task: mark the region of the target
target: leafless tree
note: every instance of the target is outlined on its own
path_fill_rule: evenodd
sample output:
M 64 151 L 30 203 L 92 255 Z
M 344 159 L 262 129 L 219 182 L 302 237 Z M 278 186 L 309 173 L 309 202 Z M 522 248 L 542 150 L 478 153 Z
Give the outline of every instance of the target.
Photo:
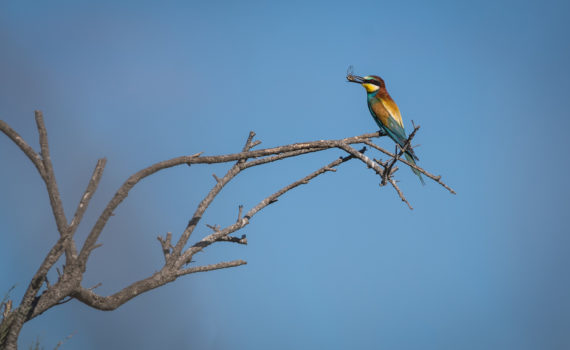
M 40 153 L 36 152 L 22 137 L 5 122 L 0 120 L 0 130 L 20 148 L 34 165 L 46 186 L 52 211 L 60 236 L 50 249 L 31 280 L 18 306 L 14 307 L 11 300 L 4 299 L 0 305 L 2 311 L 0 327 L 0 349 L 17 349 L 17 341 L 24 323 L 40 315 L 50 308 L 73 299 L 100 310 L 114 310 L 136 296 L 169 283 L 184 275 L 238 266 L 246 264 L 243 260 L 226 261 L 204 266 L 189 266 L 195 254 L 216 242 L 230 242 L 240 244 L 248 244 L 245 234 L 239 237 L 232 235 L 245 227 L 259 211 L 278 200 L 283 194 L 327 172 L 335 172 L 337 167 L 352 159 L 357 159 L 379 176 L 381 186 L 392 185 L 401 200 L 412 209 L 393 176 L 398 169 L 397 161 L 416 169 L 454 194 L 453 190 L 441 181 L 441 176 L 436 176 L 400 158 L 419 128 L 415 126 L 405 146 L 392 153 L 372 143 L 370 139 L 384 136 L 379 132 L 335 140 L 326 140 L 298 143 L 271 148 L 252 150 L 262 142 L 254 140 L 255 133 L 251 131 L 241 152 L 214 156 L 203 156 L 202 152 L 158 162 L 131 175 L 117 191 L 95 223 L 80 250 L 74 240 L 74 235 L 98 186 L 107 160 L 99 159 L 70 222 L 65 215 L 52 164 L 44 120 L 41 111 L 35 111 L 35 118 L 39 135 Z M 170 232 L 163 237 L 157 237 L 164 256 L 164 264 L 160 270 L 108 296 L 99 295 L 90 288 L 83 287 L 82 283 L 88 260 L 93 250 L 99 247 L 98 238 L 115 210 L 139 181 L 160 171 L 179 165 L 212 164 L 233 163 L 225 175 L 220 178 L 214 174 L 215 184 L 199 204 L 185 229 L 174 242 Z M 239 206 L 236 222 L 226 227 L 209 226 L 213 231 L 193 244 L 188 244 L 191 235 L 209 206 L 224 187 L 241 172 L 253 167 L 331 148 L 338 148 L 347 154 L 343 157 L 338 158 L 268 196 L 244 213 L 244 208 Z M 46 276 L 63 255 L 65 260 L 62 271 L 55 283 L 50 284 Z M 386 162 L 365 157 L 366 146 L 372 147 L 390 157 Z M 351 146 L 357 144 L 366 145 L 359 150 Z

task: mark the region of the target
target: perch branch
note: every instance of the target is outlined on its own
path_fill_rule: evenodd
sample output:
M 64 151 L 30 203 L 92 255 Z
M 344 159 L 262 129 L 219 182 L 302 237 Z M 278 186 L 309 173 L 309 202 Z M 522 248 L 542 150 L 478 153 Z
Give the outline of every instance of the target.
M 397 142 L 396 145 L 396 151 L 399 147 L 400 151 L 400 152 L 395 153 L 396 156 L 392 158 L 392 160 L 388 165 L 386 168 L 385 176 L 383 178 L 382 184 L 384 185 L 388 179 L 392 174 L 392 169 L 394 165 L 407 150 L 409 147 L 410 149 L 411 141 L 418 130 L 419 130 L 420 126 L 415 126 L 414 124 L 414 129 L 412 133 L 410 134 L 403 147 L 401 147 Z
M 453 194 L 457 194 L 454 190 L 442 181 L 441 180 L 441 175 L 436 176 L 432 174 L 420 167 L 411 163 L 404 159 L 399 159 L 399 161 L 419 171 L 439 184 Z M 364 140 L 363 143 L 387 155 L 391 157 L 395 157 L 396 155 L 376 145 L 368 140 Z
M 412 209 L 392 176 L 397 169 L 394 165 L 399 161 L 418 170 L 450 191 L 456 193 L 441 181 L 441 176 L 436 176 L 400 158 L 411 144 L 411 140 L 419 127 L 414 126 L 414 130 L 400 151 L 393 154 L 373 144 L 369 139 L 385 135 L 379 132 L 341 139 L 312 141 L 256 150 L 251 150 L 262 142 L 254 139 L 256 133 L 250 132 L 241 152 L 215 156 L 202 156 L 202 152 L 156 163 L 133 174 L 123 183 L 108 203 L 92 228 L 78 254 L 74 244 L 73 237 L 97 188 L 106 164 L 106 159 L 99 159 L 69 226 L 66 219 L 51 160 L 47 134 L 42 113 L 37 110 L 35 114 L 41 152 L 37 153 L 12 129 L 4 122 L 0 120 L 0 130 L 10 138 L 35 165 L 46 185 L 52 210 L 60 235 L 59 239 L 50 250 L 33 277 L 18 307 L 11 312 L 6 312 L 11 321 L 5 344 L 11 349 L 15 348 L 22 324 L 53 306 L 66 302 L 74 298 L 94 308 L 102 310 L 113 310 L 138 295 L 166 284 L 186 274 L 239 266 L 247 263 L 243 259 L 202 266 L 181 268 L 192 261 L 192 256 L 214 242 L 227 242 L 247 244 L 246 236 L 237 237 L 229 235 L 246 226 L 257 213 L 276 201 L 284 194 L 324 173 L 336 171 L 335 167 L 355 157 L 375 171 L 377 175 L 388 180 L 405 203 Z M 172 235 L 169 231 L 164 238 L 158 236 L 165 262 L 162 269 L 143 279 L 135 282 L 109 296 L 100 296 L 92 290 L 97 287 L 85 288 L 80 285 L 90 253 L 101 245 L 97 243 L 99 236 L 116 209 L 128 195 L 130 190 L 143 179 L 159 171 L 183 164 L 213 164 L 235 162 L 221 179 L 214 175 L 216 182 L 197 207 L 182 234 L 173 247 Z M 222 229 L 218 226 L 209 226 L 214 231 L 184 251 L 189 239 L 206 210 L 224 187 L 244 169 L 304 154 L 326 150 L 336 147 L 348 154 L 295 181 L 262 200 L 243 215 L 243 206 L 239 206 L 238 216 L 235 223 Z M 384 162 L 373 160 L 364 155 L 366 146 L 359 151 L 350 145 L 364 143 L 394 158 L 390 161 Z M 58 282 L 52 285 L 47 282 L 47 274 L 65 251 L 67 261 L 62 274 L 58 272 Z M 38 296 L 44 281 L 48 287 Z

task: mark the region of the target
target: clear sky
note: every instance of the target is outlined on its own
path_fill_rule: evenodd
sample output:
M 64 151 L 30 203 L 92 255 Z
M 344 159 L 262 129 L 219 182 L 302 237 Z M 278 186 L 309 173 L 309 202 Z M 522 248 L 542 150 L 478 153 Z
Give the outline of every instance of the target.
M 353 65 L 357 75 L 381 75 L 401 110 L 408 131 L 413 120 L 422 127 L 415 139 L 421 166 L 443 177 L 458 193 L 455 197 L 430 180 L 424 188 L 407 168 L 397 173 L 400 184 L 415 209 L 410 212 L 390 187 L 380 188 L 375 174 L 354 160 L 289 194 L 256 216 L 246 230 L 249 246 L 217 245 L 195 257 L 199 264 L 240 258 L 249 261 L 247 266 L 189 276 L 135 299 L 114 312 L 100 312 L 74 301 L 50 310 L 24 327 L 19 345 L 26 349 L 37 337 L 47 350 L 72 333 L 62 349 L 518 349 L 570 349 L 569 231 L 566 217 L 569 206 L 569 150 L 570 6 L 568 1 L 485 1 L 255 2 L 3 1 L 0 5 L 0 116 L 38 150 L 33 111 L 41 108 L 47 124 L 56 174 L 68 216 L 72 213 L 98 157 L 108 157 L 107 170 L 78 235 L 80 242 L 118 186 L 132 173 L 156 161 L 203 151 L 207 154 L 233 153 L 241 148 L 249 130 L 254 130 L 265 146 L 357 135 L 377 130 L 367 110 L 364 89 L 345 80 L 346 67 Z M 159 269 L 163 260 L 156 236 L 171 230 L 176 238 L 181 233 L 197 204 L 213 184 L 212 173 L 222 174 L 225 166 L 170 169 L 142 182 L 119 208 L 99 240 L 104 245 L 93 253 L 83 285 L 87 287 L 103 282 L 97 292 L 107 295 Z M 29 160 L 5 137 L 0 134 L 0 293 L 17 284 L 12 296 L 19 300 L 34 272 L 57 236 L 45 189 Z M 274 191 L 343 154 L 333 150 L 252 170 L 240 175 L 215 201 L 202 223 L 228 225 L 235 219 L 239 203 L 249 207 Z M 209 232 L 203 224 L 195 233 L 197 239 Z M 393 143 L 382 138 L 376 142 L 391 149 Z

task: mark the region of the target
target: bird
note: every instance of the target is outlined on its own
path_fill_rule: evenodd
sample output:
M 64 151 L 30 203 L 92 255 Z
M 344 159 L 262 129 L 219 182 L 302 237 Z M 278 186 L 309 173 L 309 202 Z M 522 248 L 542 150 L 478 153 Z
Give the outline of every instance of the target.
M 363 86 L 367 93 L 367 101 L 369 110 L 374 120 L 380 128 L 381 132 L 387 135 L 402 148 L 406 145 L 407 137 L 401 115 L 398 107 L 388 92 L 384 80 L 380 77 L 375 75 L 371 75 L 363 77 L 358 76 L 348 73 L 346 79 L 350 82 L 357 83 Z M 409 163 L 415 164 L 419 159 L 415 154 L 414 150 L 409 145 L 404 154 Z M 419 178 L 423 186 L 426 185 L 418 169 L 412 168 L 412 170 Z

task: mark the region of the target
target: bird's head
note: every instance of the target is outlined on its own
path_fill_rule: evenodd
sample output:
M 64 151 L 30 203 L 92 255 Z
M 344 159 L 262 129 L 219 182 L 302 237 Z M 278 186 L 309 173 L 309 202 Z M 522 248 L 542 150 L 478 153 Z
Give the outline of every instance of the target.
M 373 75 L 362 77 L 349 74 L 347 77 L 348 81 L 361 84 L 365 88 L 368 93 L 372 93 L 377 91 L 382 88 L 386 89 L 385 88 L 385 84 L 383 79 L 377 76 Z

